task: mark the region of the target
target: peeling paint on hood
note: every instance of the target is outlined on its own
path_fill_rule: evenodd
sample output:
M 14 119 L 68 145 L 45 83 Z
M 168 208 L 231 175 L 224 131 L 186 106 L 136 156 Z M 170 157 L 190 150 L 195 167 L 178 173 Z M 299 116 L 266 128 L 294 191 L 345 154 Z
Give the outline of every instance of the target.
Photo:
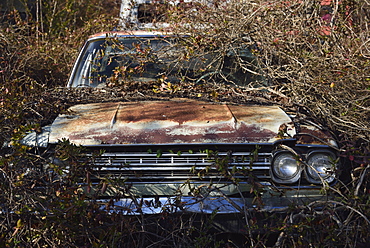
M 68 114 L 59 115 L 52 125 L 49 139 L 49 143 L 55 143 L 60 139 L 65 138 L 78 145 L 123 144 L 165 144 L 176 143 L 180 144 L 205 143 L 269 143 L 278 140 L 278 131 L 280 126 L 285 123 L 290 123 L 291 119 L 277 106 L 232 105 L 228 104 L 211 103 L 202 101 L 177 99 L 168 101 L 117 102 L 85 104 L 71 107 Z M 289 133 L 295 134 L 294 128 L 290 128 Z

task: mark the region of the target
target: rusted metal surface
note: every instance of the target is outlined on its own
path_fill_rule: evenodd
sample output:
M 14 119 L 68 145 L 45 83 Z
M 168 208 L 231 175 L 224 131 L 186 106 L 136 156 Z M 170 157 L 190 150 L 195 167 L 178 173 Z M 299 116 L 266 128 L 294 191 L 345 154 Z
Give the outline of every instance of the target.
M 337 147 L 337 144 L 330 132 L 325 130 L 321 130 L 318 128 L 313 126 L 305 125 L 300 125 L 297 136 L 297 142 L 298 144 L 327 145 Z
M 52 124 L 49 142 L 54 143 L 63 138 L 67 138 L 75 144 L 87 145 L 108 144 L 134 144 L 205 143 L 269 143 L 281 138 L 278 134 L 280 126 L 285 123 L 290 123 L 291 119 L 277 106 L 251 106 L 216 104 L 193 100 L 176 100 L 168 101 L 156 101 L 109 103 L 98 103 L 72 106 L 70 115 L 60 115 Z M 290 127 L 288 131 L 293 135 L 295 134 L 294 127 Z

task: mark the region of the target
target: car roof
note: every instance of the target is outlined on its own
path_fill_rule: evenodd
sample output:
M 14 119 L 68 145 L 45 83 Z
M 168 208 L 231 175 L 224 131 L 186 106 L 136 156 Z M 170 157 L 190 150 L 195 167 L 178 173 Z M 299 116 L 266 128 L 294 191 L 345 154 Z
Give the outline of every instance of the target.
M 134 30 L 129 30 L 131 31 L 109 31 L 97 33 L 90 36 L 89 35 L 89 40 L 98 38 L 115 37 L 128 37 L 132 36 L 139 37 L 158 36 L 162 36 L 169 35 L 169 33 L 167 33 L 156 31 L 135 30 Z

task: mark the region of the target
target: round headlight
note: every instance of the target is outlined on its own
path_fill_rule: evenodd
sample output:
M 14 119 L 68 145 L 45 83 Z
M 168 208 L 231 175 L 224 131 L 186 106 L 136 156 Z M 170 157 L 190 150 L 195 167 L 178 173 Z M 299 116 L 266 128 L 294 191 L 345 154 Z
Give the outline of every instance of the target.
M 280 153 L 276 155 L 273 161 L 272 166 L 273 179 L 275 182 L 282 183 L 292 183 L 298 181 L 298 180 L 300 176 L 301 168 L 297 160 L 293 154 L 284 152 L 285 153 Z
M 333 154 L 329 153 L 315 153 L 310 155 L 309 156 L 307 160 L 308 167 L 306 169 L 306 176 L 308 181 L 312 183 L 321 184 L 323 179 L 324 180 L 329 183 L 333 181 L 334 181 L 335 175 L 334 176 L 335 165 L 334 160 L 335 156 Z

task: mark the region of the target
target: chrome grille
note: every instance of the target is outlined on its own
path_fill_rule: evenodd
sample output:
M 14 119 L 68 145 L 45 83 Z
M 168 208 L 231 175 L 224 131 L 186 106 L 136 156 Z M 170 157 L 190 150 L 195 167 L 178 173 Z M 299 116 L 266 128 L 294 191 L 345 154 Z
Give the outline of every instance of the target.
M 224 180 L 232 178 L 246 179 L 251 172 L 255 176 L 261 179 L 270 178 L 269 173 L 271 153 L 260 153 L 256 156 L 248 152 L 238 152 L 231 154 L 225 153 L 219 153 L 215 156 L 204 153 L 183 153 L 179 154 L 169 153 L 164 153 L 159 155 L 151 153 L 125 153 L 121 152 L 107 153 L 107 152 L 97 157 L 90 157 L 88 164 L 92 169 L 96 178 L 107 177 L 120 178 L 132 181 L 158 181 L 169 180 L 173 181 L 190 179 L 191 180 Z

